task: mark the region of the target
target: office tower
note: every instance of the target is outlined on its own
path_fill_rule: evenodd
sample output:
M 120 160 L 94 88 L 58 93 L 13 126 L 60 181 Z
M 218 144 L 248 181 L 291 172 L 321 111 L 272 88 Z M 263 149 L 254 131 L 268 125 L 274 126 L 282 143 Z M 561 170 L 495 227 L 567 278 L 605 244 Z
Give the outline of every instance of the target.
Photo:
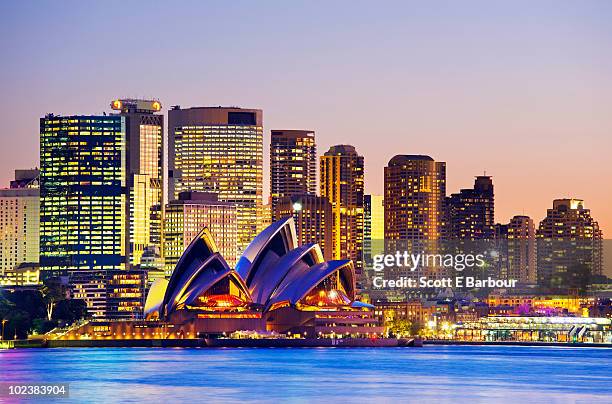
M 196 191 L 217 193 L 220 201 L 230 202 L 237 205 L 238 237 L 238 251 L 243 251 L 261 227 L 259 216 L 262 212 L 263 182 L 263 124 L 262 111 L 255 109 L 212 107 L 197 107 L 185 109 L 175 106 L 169 112 L 169 140 L 169 190 L 170 200 L 177 199 L 180 192 L 189 191 Z
M 451 194 L 445 201 L 445 208 L 446 212 L 445 223 L 447 227 L 445 236 L 449 239 L 469 240 L 484 239 L 493 239 L 495 235 L 494 208 L 494 192 L 492 180 L 490 176 L 477 176 L 474 185 L 473 189 L 463 189 L 458 193 Z
M 364 216 L 363 202 L 364 188 L 364 158 L 357 154 L 355 147 L 348 145 L 337 145 L 331 147 L 320 159 L 320 190 L 321 196 L 327 198 L 332 208 L 332 246 L 331 251 L 333 260 L 345 257 L 352 259 L 358 272 L 363 268 L 362 255 Z
M 16 271 L 23 263 L 29 266 L 36 265 L 39 261 L 39 201 L 38 174 L 37 170 L 15 170 L 15 180 L 11 182 L 11 189 L 0 189 L 0 277 L 7 280 L 4 284 L 8 283 L 8 279 L 19 275 Z
M 154 100 L 126 99 L 119 99 L 111 102 L 111 108 L 125 119 L 126 143 L 125 151 L 126 177 L 126 206 L 125 211 L 128 215 L 128 231 L 125 235 L 126 253 L 128 257 L 130 266 L 139 265 L 143 254 L 148 247 L 148 252 L 161 250 L 161 226 L 163 183 L 163 114 L 158 114 L 161 110 L 161 102 Z
M 385 238 L 391 240 L 436 240 L 440 238 L 442 233 L 443 211 L 443 203 L 446 191 L 446 164 L 442 162 L 436 162 L 430 156 L 416 155 L 395 155 L 384 169 L 384 184 Z
M 280 218 L 289 216 L 293 216 L 296 227 L 298 241 L 300 245 L 304 245 L 312 243 L 317 243 L 321 247 L 325 259 L 329 260 L 333 259 L 332 240 L 333 229 L 332 222 L 333 224 L 332 208 L 327 198 L 309 194 L 305 195 L 300 195 L 286 196 L 277 200 L 277 212 Z
M 554 289 L 573 289 L 584 290 L 589 281 L 590 275 L 600 275 L 602 271 L 602 233 L 597 222 L 590 214 L 590 210 L 585 208 L 582 199 L 555 199 L 552 209 L 548 209 L 546 217 L 540 222 L 537 232 L 537 269 L 538 285 Z
M 125 116 L 57 116 L 50 114 L 40 119 L 40 263 L 42 271 L 65 274 L 69 271 L 124 269 L 126 260 L 126 194 Z
M 40 256 L 41 278 L 63 275 L 70 275 L 70 285 L 76 288 L 80 279 L 103 280 L 106 271 L 126 270 L 127 255 L 126 238 L 128 222 L 126 207 L 126 117 L 117 115 L 105 116 L 57 116 L 50 114 L 40 119 Z M 110 313 L 106 292 L 92 292 L 86 302 L 91 313 Z
M 215 242 L 220 252 L 224 256 L 231 267 L 235 265 L 238 255 L 238 236 L 237 206 L 231 203 L 219 201 L 217 194 L 188 191 L 179 194 L 179 198 L 166 204 L 164 224 L 164 251 L 165 269 L 167 276 L 171 274 L 179 259 L 194 238 L 206 227 L 208 228 L 215 238 Z
M 517 215 L 512 218 L 507 226 L 507 240 L 508 274 L 508 279 L 517 279 L 522 283 L 536 283 L 536 257 L 535 226 L 533 220 L 527 216 Z
M 383 251 L 384 244 L 384 216 L 383 195 L 364 195 L 364 257 L 367 262 L 371 255 Z
M 272 222 L 281 219 L 277 209 L 279 199 L 296 195 L 316 195 L 316 154 L 315 135 L 313 131 L 301 130 L 271 130 L 270 158 L 271 198 L 272 206 Z

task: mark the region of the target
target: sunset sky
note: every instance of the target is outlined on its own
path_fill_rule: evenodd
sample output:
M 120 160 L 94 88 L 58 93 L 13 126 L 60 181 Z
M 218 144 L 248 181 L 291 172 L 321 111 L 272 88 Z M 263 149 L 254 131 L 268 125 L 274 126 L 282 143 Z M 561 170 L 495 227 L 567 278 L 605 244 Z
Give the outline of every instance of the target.
M 485 172 L 494 177 L 497 221 L 506 223 L 514 214 L 526 214 L 540 222 L 555 197 L 581 197 L 610 239 L 612 230 L 612 1 L 415 2 L 293 1 L 263 2 L 250 1 L 214 2 L 109 1 L 87 2 L 3 1 L 0 5 L 0 186 L 7 186 L 15 168 L 38 166 L 38 119 L 49 111 L 58 114 L 88 114 L 109 111 L 108 102 L 117 97 L 156 97 L 167 107 L 177 104 L 184 106 L 232 105 L 264 109 L 267 193 L 269 177 L 267 155 L 270 129 L 315 129 L 320 155 L 332 144 L 351 143 L 365 156 L 367 192 L 382 193 L 383 167 L 394 154 L 427 154 L 447 164 L 448 194 L 472 185 L 474 176 Z

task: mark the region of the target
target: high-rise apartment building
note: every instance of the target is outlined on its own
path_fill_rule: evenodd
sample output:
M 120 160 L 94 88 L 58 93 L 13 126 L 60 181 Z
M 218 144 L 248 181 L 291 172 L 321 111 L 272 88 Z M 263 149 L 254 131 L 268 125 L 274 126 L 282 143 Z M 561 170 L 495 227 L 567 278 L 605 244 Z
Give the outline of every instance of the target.
M 540 222 L 537 232 L 537 269 L 538 285 L 555 289 L 583 289 L 588 282 L 591 275 L 600 275 L 602 271 L 603 252 L 602 247 L 602 233 L 597 222 L 591 215 L 590 210 L 585 208 L 582 199 L 555 199 L 552 209 L 548 209 L 546 217 Z
M 353 260 L 358 271 L 363 268 L 362 248 L 363 244 L 364 216 L 363 200 L 364 192 L 364 158 L 358 154 L 354 146 L 346 145 L 337 145 L 331 147 L 320 159 L 320 190 L 321 196 L 327 198 L 332 207 L 332 246 L 331 251 L 333 259 L 338 259 L 342 257 L 347 257 Z
M 512 218 L 507 227 L 507 246 L 508 268 L 508 279 L 517 279 L 522 283 L 535 283 L 537 279 L 536 264 L 537 264 L 536 253 L 536 235 L 534 222 L 530 217 L 522 215 L 517 215 Z
M 13 278 L 20 265 L 26 263 L 30 265 L 39 263 L 39 203 L 38 170 L 15 170 L 15 180 L 11 182 L 11 189 L 0 189 L 0 278 Z
M 271 130 L 270 165 L 272 216 L 272 221 L 279 220 L 278 203 L 279 199 L 296 195 L 316 195 L 316 155 L 315 132 L 306 130 Z
M 263 181 L 263 115 L 261 110 L 255 109 L 212 107 L 197 107 L 182 109 L 177 106 L 169 110 L 168 141 L 169 196 L 170 200 L 177 199 L 180 192 L 189 191 L 198 191 L 218 194 L 219 200 L 236 204 L 237 208 L 238 234 L 238 249 L 242 252 L 262 227 L 260 217 L 262 213 Z
M 477 176 L 474 185 L 473 189 L 463 189 L 458 193 L 451 194 L 445 201 L 445 225 L 446 227 L 444 236 L 449 239 L 462 240 L 494 239 L 495 235 L 494 208 L 494 190 L 492 180 L 490 176 Z
M 125 153 L 126 175 L 126 212 L 128 216 L 128 230 L 125 235 L 127 249 L 126 253 L 129 258 L 130 266 L 139 265 L 142 256 L 146 249 L 150 251 L 158 251 L 161 247 L 161 226 L 163 186 L 163 137 L 164 115 L 160 114 L 161 108 L 160 102 L 156 100 L 120 99 L 111 102 L 111 109 L 118 111 L 119 116 L 125 117 L 126 139 Z
M 297 195 L 282 197 L 277 202 L 277 212 L 280 219 L 289 216 L 293 216 L 295 222 L 298 240 L 300 245 L 315 243 L 319 244 L 326 260 L 333 259 L 332 239 L 333 229 L 333 221 L 332 208 L 327 198 L 309 194 L 307 195 Z
M 383 252 L 384 248 L 384 214 L 383 195 L 364 195 L 364 259 L 368 262 L 372 255 L 379 252 Z
M 416 155 L 395 155 L 384 169 L 384 190 L 385 238 L 389 240 L 436 240 L 441 237 L 443 228 L 443 204 L 446 192 L 446 164 L 442 162 L 436 162 L 430 156 Z
M 166 275 L 170 275 L 186 248 L 191 242 L 206 226 L 214 237 L 219 251 L 232 268 L 238 259 L 238 239 L 237 208 L 235 204 L 219 201 L 217 194 L 187 191 L 179 194 L 179 199 L 170 202 L 166 206 L 164 224 L 164 258 Z

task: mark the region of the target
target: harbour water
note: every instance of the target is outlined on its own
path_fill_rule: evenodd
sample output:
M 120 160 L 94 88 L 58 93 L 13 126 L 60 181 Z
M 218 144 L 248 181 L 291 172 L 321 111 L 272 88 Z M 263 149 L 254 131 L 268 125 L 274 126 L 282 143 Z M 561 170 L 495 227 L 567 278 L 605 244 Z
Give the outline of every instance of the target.
M 52 400 L 59 402 L 232 402 L 236 401 L 247 402 L 381 402 L 570 402 L 601 403 L 612 402 L 612 349 L 599 348 L 477 346 L 427 346 L 423 348 L 216 348 L 190 349 L 151 348 L 17 349 L 0 351 L 0 383 L 69 383 L 70 398 Z

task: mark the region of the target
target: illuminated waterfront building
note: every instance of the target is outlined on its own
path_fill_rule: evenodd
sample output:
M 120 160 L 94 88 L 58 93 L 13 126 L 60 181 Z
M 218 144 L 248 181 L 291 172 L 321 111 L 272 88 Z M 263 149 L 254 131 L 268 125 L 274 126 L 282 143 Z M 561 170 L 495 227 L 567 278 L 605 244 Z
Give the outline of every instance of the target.
M 582 199 L 558 199 L 553 201 L 553 208 L 547 210 L 547 215 L 540 223 L 537 232 L 537 275 L 539 285 L 555 289 L 584 289 L 591 275 L 600 275 L 602 271 L 602 233 L 596 220 L 591 217 L 590 210 L 585 208 Z
M 337 145 L 331 147 L 320 159 L 320 195 L 328 199 L 332 209 L 332 242 L 331 252 L 333 258 L 347 257 L 354 261 L 359 275 L 363 266 L 362 250 L 363 246 L 364 216 L 363 199 L 364 193 L 364 158 L 357 153 L 355 147 L 348 145 Z
M 72 292 L 72 298 L 85 300 L 88 308 L 88 314 L 95 319 L 120 319 L 133 320 L 142 318 L 144 309 L 145 295 L 146 272 L 141 270 L 90 270 L 71 273 L 70 281 Z
M 449 239 L 469 240 L 484 239 L 493 239 L 495 234 L 494 209 L 494 189 L 492 180 L 490 176 L 477 176 L 474 185 L 473 189 L 463 189 L 458 193 L 453 194 L 446 198 L 445 203 L 446 216 L 445 221 L 446 228 L 444 236 Z
M 272 221 L 280 220 L 281 216 L 278 211 L 278 203 L 279 199 L 296 195 L 316 195 L 316 155 L 315 132 L 306 130 L 271 130 L 270 158 L 271 193 L 272 211 Z
M 385 238 L 391 240 L 436 240 L 441 237 L 443 220 L 442 215 L 443 202 L 446 192 L 446 164 L 442 162 L 436 162 L 430 156 L 414 155 L 395 155 L 384 169 L 384 184 Z
M 122 99 L 111 101 L 111 109 L 118 111 L 119 116 L 125 117 L 126 143 L 125 149 L 126 183 L 127 190 L 125 211 L 128 215 L 128 231 L 125 235 L 126 239 L 127 255 L 131 266 L 139 265 L 142 255 L 147 247 L 154 247 L 161 248 L 161 226 L 163 183 L 163 114 L 158 114 L 161 110 L 161 102 L 154 100 Z
M 476 321 L 466 322 L 457 325 L 455 331 L 455 338 L 462 341 L 512 341 L 535 342 L 565 342 L 612 343 L 612 319 L 606 318 L 562 317 L 541 317 L 517 316 L 505 317 L 491 316 L 480 318 Z
M 260 217 L 262 213 L 263 181 L 263 124 L 262 111 L 255 109 L 212 107 L 196 107 L 185 109 L 176 106 L 169 111 L 168 138 L 169 192 L 170 200 L 177 199 L 180 192 L 195 191 L 218 193 L 220 201 L 230 202 L 237 205 L 238 217 L 238 247 L 241 252 L 262 227 Z
M 8 279 L 16 276 L 15 270 L 23 263 L 34 264 L 39 262 L 39 201 L 38 174 L 37 170 L 15 170 L 15 180 L 11 182 L 11 189 L 0 189 L 0 283 L 5 276 L 4 284 L 9 283 Z
M 302 244 L 317 243 L 320 247 L 326 260 L 332 259 L 332 209 L 330 204 L 326 198 L 314 195 L 295 195 L 281 198 L 277 202 L 277 212 L 281 218 L 292 216 L 296 226 L 298 243 Z
M 235 204 L 219 201 L 216 194 L 197 192 L 181 192 L 178 200 L 172 201 L 166 205 L 164 224 L 164 258 L 166 275 L 170 276 L 179 259 L 192 241 L 204 228 L 208 228 L 214 235 L 216 244 L 230 266 L 234 266 L 238 259 L 237 218 L 237 208 Z

